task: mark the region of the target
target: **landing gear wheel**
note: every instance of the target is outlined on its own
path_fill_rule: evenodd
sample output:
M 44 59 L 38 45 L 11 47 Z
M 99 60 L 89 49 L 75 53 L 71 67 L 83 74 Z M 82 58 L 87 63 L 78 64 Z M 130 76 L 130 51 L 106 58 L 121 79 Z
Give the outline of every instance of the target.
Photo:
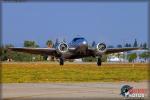
M 64 65 L 64 60 L 61 56 L 59 63 L 61 64 L 59 65 Z
M 101 58 L 98 58 L 97 61 L 97 65 L 100 66 L 101 66 L 102 63 Z

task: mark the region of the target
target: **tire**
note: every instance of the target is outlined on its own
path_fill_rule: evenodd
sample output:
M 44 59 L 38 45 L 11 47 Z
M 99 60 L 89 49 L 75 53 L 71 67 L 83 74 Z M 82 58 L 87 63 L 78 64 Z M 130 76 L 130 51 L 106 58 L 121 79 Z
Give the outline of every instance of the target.
M 101 58 L 98 58 L 97 61 L 97 66 L 101 66 L 102 63 Z
M 64 59 L 62 58 L 60 58 L 60 65 L 64 65 Z

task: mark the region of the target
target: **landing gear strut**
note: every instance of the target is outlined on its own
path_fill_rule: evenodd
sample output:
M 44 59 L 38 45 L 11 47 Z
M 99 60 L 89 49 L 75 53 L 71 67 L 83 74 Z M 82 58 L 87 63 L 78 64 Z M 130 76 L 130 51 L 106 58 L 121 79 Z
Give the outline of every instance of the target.
M 98 57 L 97 61 L 97 65 L 100 66 L 101 66 L 102 63 L 101 58 L 102 57 Z
M 64 58 L 62 57 L 61 56 L 59 61 L 60 65 L 64 65 Z

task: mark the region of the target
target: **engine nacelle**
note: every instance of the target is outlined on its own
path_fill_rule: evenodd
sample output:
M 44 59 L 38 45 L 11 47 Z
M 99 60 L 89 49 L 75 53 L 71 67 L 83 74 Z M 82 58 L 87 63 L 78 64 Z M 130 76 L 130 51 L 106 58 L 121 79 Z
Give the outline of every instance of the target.
M 67 44 L 63 42 L 61 43 L 59 43 L 57 47 L 57 52 L 60 53 L 66 53 L 67 52 L 69 48 Z
M 106 44 L 102 43 L 98 43 L 96 47 L 97 51 L 101 53 L 104 53 L 105 52 L 107 47 L 106 48 Z

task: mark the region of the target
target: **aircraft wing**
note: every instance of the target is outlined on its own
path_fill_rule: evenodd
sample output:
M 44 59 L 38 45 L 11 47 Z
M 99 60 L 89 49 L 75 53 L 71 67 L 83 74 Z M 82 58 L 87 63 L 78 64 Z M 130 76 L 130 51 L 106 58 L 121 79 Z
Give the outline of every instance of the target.
M 104 53 L 108 54 L 113 53 L 124 52 L 134 50 L 138 50 L 142 48 L 129 47 L 125 48 L 107 48 L 106 52 Z
M 16 47 L 18 48 L 14 47 L 10 47 L 12 48 L 7 48 L 12 51 L 22 52 L 34 54 L 42 54 L 55 55 L 56 51 L 56 49 L 54 48 L 35 48 L 21 47 Z

